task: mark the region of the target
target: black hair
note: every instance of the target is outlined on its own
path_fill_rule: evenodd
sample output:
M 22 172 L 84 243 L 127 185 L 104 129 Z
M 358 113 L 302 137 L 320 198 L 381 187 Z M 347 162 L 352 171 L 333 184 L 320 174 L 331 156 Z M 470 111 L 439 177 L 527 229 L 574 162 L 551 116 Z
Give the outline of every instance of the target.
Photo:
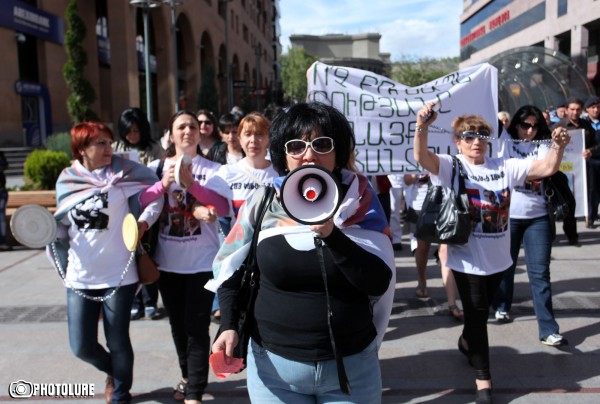
M 572 97 L 567 100 L 566 108 L 567 107 L 571 104 L 579 104 L 583 109 L 584 105 L 584 101 L 581 99 L 577 97 Z
M 537 120 L 538 127 L 534 140 L 551 139 L 551 132 L 541 110 L 533 105 L 526 105 L 521 107 L 515 112 L 507 129 L 507 131 L 513 139 L 519 139 L 517 126 L 521 123 L 529 116 L 534 116 Z
M 217 119 L 214 114 L 210 111 L 206 109 L 199 109 L 196 113 L 195 115 L 198 120 L 198 115 L 206 115 L 213 125 L 213 130 L 211 134 L 211 136 L 214 140 L 219 141 L 220 139 L 220 135 L 218 131 L 218 124 Z
M 139 150 L 146 150 L 150 148 L 154 142 L 152 138 L 150 125 L 143 111 L 138 108 L 130 108 L 123 111 L 120 116 L 118 124 L 118 129 L 117 133 L 119 140 L 126 144 L 129 147 Z M 126 138 L 127 134 L 131 131 L 133 124 L 137 125 L 140 135 L 140 141 L 136 144 L 131 144 Z
M 170 135 L 173 136 L 173 126 L 175 121 L 179 116 L 186 115 L 192 116 L 198 124 L 198 120 L 197 115 L 192 112 L 188 110 L 180 110 L 171 116 L 168 126 Z M 172 157 L 176 155 L 175 144 L 171 142 L 165 152 L 163 159 L 168 157 Z M 199 145 L 197 145 L 196 152 L 202 156 L 202 153 Z
M 314 131 L 317 137 L 322 136 L 331 137 L 334 141 L 336 157 L 336 169 L 349 168 L 350 157 L 355 148 L 355 137 L 349 122 L 343 114 L 332 106 L 317 102 L 297 104 L 277 114 L 272 123 L 270 130 L 270 153 L 273 166 L 280 175 L 284 175 L 288 171 L 284 146 L 287 141 L 294 139 L 308 139 Z
M 230 113 L 225 113 L 220 117 L 219 122 L 219 129 L 220 131 L 224 131 L 232 127 L 238 127 L 240 122 L 240 117 L 234 114 Z

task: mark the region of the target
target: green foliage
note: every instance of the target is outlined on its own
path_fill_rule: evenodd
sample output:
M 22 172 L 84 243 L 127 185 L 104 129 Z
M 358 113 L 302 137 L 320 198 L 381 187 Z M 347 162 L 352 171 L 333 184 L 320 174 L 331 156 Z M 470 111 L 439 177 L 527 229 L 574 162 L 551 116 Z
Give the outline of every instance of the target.
M 292 47 L 288 49 L 287 55 L 282 55 L 281 59 L 282 67 L 281 75 L 283 88 L 286 100 L 293 103 L 301 102 L 306 100 L 307 92 L 307 84 L 306 73 L 308 69 L 317 59 L 307 54 L 304 49 Z
M 399 62 L 393 63 L 391 71 L 391 78 L 398 83 L 411 87 L 416 87 L 436 79 L 454 71 L 458 70 L 459 57 L 453 58 L 445 58 L 441 59 L 425 58 L 411 60 L 406 58 Z
M 54 189 L 57 180 L 62 170 L 70 165 L 70 158 L 66 153 L 61 151 L 43 150 L 38 149 L 29 154 L 25 162 L 24 168 L 24 172 L 26 179 L 33 183 L 34 187 L 38 189 Z
M 46 143 L 46 149 L 48 150 L 65 152 L 72 160 L 71 143 L 71 137 L 70 133 L 66 132 L 62 132 L 54 134 L 47 138 Z
M 219 95 L 215 83 L 215 71 L 213 66 L 209 64 L 205 64 L 202 70 L 202 77 L 201 84 L 198 96 L 198 109 L 206 109 L 213 112 L 218 118 L 219 114 Z
M 84 39 L 86 35 L 86 28 L 83 21 L 78 14 L 76 0 L 70 0 L 66 12 L 66 17 L 67 29 L 65 33 L 65 44 L 64 48 L 67 54 L 67 61 L 63 67 L 63 76 L 67 85 L 71 92 L 67 100 L 67 108 L 70 116 L 73 122 L 79 122 L 87 120 L 98 120 L 98 117 L 91 108 L 91 104 L 95 101 L 96 97 L 93 87 L 83 76 L 84 69 L 87 64 L 87 55 L 82 45 Z

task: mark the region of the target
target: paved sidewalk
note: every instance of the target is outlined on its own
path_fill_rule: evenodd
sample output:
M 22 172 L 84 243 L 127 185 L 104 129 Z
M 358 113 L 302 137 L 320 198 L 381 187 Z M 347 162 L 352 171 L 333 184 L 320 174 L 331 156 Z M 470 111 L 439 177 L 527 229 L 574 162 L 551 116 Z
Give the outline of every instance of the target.
M 588 230 L 579 222 L 581 247 L 568 246 L 560 233 L 553 249 L 552 275 L 555 311 L 563 334 L 570 342 L 568 346 L 557 348 L 548 347 L 539 343 L 522 256 L 517 270 L 513 324 L 500 325 L 491 319 L 489 327 L 495 403 L 600 403 L 600 367 L 597 362 L 600 351 L 600 264 L 600 229 Z M 94 383 L 96 398 L 81 400 L 55 400 L 55 402 L 103 402 L 105 376 L 90 366 L 74 358 L 68 345 L 64 288 L 41 250 L 18 249 L 0 254 L 0 401 L 13 401 L 8 395 L 8 384 L 20 380 L 36 383 Z M 395 303 L 389 328 L 380 352 L 384 388 L 383 403 L 466 403 L 474 401 L 474 375 L 456 346 L 462 325 L 448 315 L 439 267 L 432 258 L 428 272 L 429 299 L 419 299 L 415 297 L 416 273 L 413 259 L 405 242 L 404 249 L 396 253 L 397 283 Z M 136 358 L 132 391 L 135 403 L 172 403 L 171 390 L 180 376 L 167 318 L 153 320 L 132 321 L 131 332 Z M 218 381 L 211 372 L 210 383 L 203 401 L 214 403 L 247 403 L 244 373 Z M 210 330 L 213 336 L 217 327 L 213 325 Z M 45 402 L 49 398 L 36 398 Z

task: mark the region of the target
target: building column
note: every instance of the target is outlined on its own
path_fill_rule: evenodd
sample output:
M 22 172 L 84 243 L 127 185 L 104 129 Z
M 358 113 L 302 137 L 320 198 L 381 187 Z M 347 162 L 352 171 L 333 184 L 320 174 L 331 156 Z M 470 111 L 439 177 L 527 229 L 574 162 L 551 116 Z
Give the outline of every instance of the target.
M 571 57 L 574 64 L 587 76 L 587 59 L 589 39 L 589 33 L 587 28 L 581 25 L 577 25 L 572 27 L 571 32 Z
M 556 37 L 552 36 L 545 38 L 544 45 L 545 48 L 553 50 L 558 51 L 559 47 L 559 41 Z

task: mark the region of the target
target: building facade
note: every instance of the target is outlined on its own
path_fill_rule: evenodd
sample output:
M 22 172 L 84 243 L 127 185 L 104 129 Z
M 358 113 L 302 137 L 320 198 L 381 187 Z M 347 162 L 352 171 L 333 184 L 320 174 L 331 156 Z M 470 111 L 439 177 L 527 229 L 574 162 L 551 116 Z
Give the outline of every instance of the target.
M 89 59 L 83 73 L 94 89 L 97 98 L 91 107 L 101 120 L 115 126 L 122 110 L 138 106 L 147 111 L 145 33 L 148 32 L 148 53 L 151 94 L 151 114 L 155 133 L 166 126 L 171 115 L 178 109 L 196 110 L 199 106 L 199 95 L 202 84 L 213 80 L 218 95 L 214 113 L 224 113 L 236 104 L 247 110 L 260 109 L 274 97 L 280 87 L 279 0 L 76 0 L 79 14 L 87 30 L 83 46 Z M 0 53 L 4 58 L 0 80 L 0 96 L 3 101 L 0 110 L 0 146 L 41 146 L 49 134 L 68 130 L 72 123 L 67 111 L 66 100 L 70 93 L 65 82 L 62 70 L 67 58 L 64 46 L 66 28 L 65 13 L 70 0 L 1 0 L 0 5 Z M 138 7 L 144 3 L 156 6 L 151 8 Z
M 589 80 L 597 92 L 600 88 L 600 76 L 598 70 L 600 47 L 600 1 L 594 0 L 464 0 L 460 32 L 461 67 L 467 66 L 487 61 L 497 55 L 515 48 L 533 46 L 546 48 L 566 55 Z
M 390 65 L 390 53 L 380 53 L 380 47 L 379 42 L 381 38 L 381 34 L 371 33 L 365 34 L 348 35 L 330 34 L 321 36 L 307 35 L 291 35 L 290 40 L 291 46 L 301 48 L 305 50 L 307 54 L 319 59 L 322 63 L 333 65 L 350 67 L 370 71 L 382 75 L 386 75 Z

